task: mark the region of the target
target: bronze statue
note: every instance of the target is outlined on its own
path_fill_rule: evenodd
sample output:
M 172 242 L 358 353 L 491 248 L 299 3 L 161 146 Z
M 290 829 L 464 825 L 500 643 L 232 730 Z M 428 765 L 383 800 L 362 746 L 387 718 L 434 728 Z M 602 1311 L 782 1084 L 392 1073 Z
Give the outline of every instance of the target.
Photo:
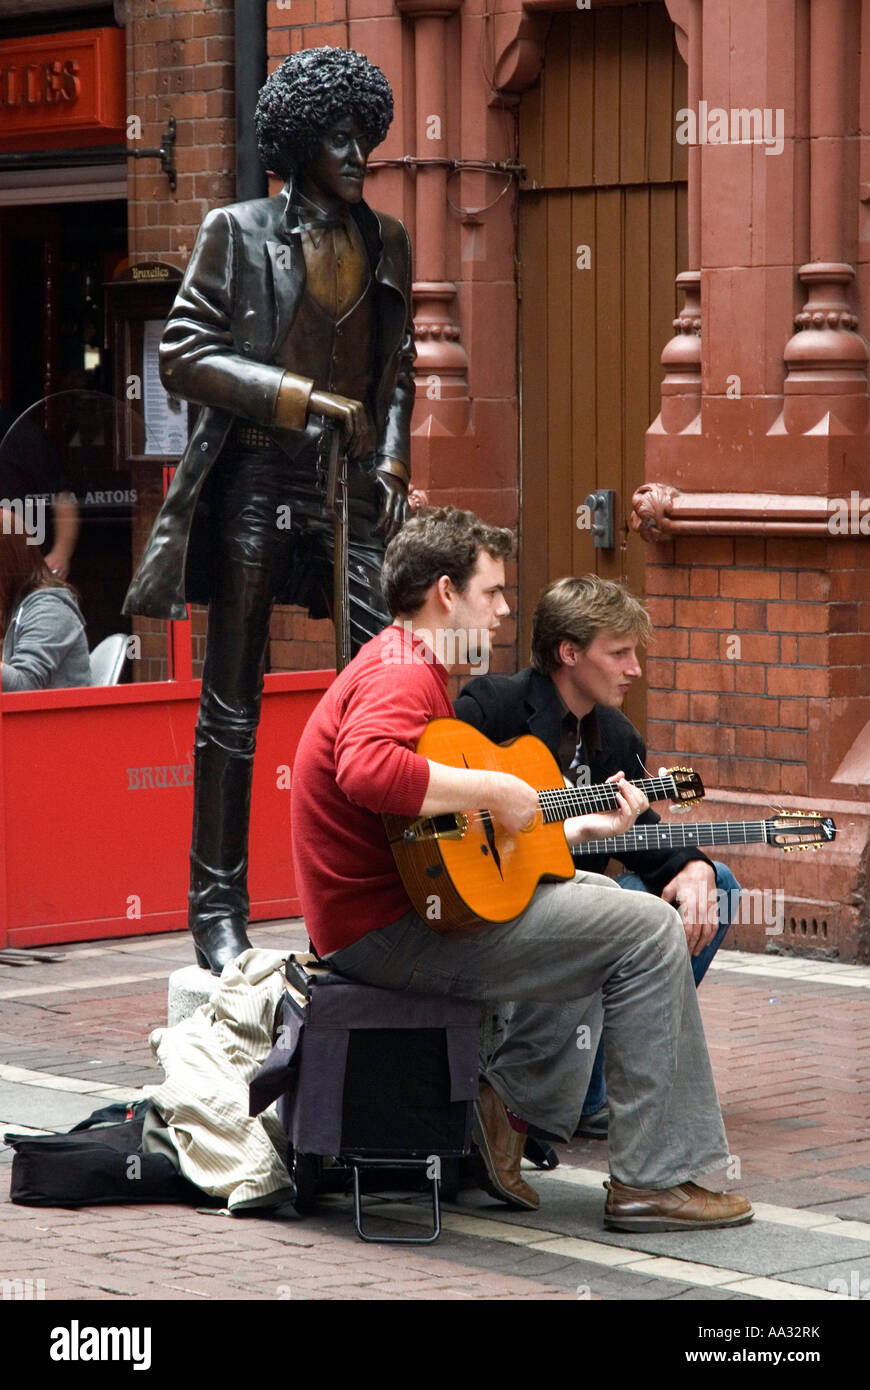
M 251 781 L 272 603 L 304 604 L 313 618 L 332 614 L 333 522 L 324 502 L 332 432 L 338 427 L 348 456 L 348 622 L 353 652 L 391 620 L 378 585 L 384 546 L 406 517 L 409 476 L 409 427 L 414 395 L 410 247 L 406 230 L 398 220 L 370 209 L 361 197 L 368 156 L 387 134 L 393 113 L 392 91 L 381 70 L 353 50 L 324 47 L 292 55 L 271 75 L 260 93 L 256 116 L 260 154 L 266 168 L 287 180 L 281 194 L 212 211 L 204 221 L 159 350 L 162 379 L 169 393 L 203 405 L 127 596 L 124 611 L 175 619 L 186 617 L 186 601 L 209 602 L 208 633 L 196 740 L 189 918 L 199 963 L 217 973 L 246 946 L 248 834 Z

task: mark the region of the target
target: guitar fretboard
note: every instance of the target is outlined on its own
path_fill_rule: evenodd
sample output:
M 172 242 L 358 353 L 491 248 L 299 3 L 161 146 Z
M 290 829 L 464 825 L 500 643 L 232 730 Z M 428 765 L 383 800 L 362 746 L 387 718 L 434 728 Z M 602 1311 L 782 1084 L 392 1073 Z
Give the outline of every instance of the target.
M 616 855 L 624 851 L 639 851 L 733 844 L 759 843 L 767 841 L 767 823 L 763 821 L 737 821 L 716 823 L 691 823 L 684 825 L 642 825 L 620 835 L 595 840 L 571 847 L 575 857 L 605 853 Z
M 617 810 L 618 806 L 614 784 L 597 784 L 587 787 L 542 789 L 538 794 L 545 825 L 577 816 L 599 811 Z M 642 790 L 650 801 L 677 800 L 679 795 L 673 776 L 640 779 L 632 784 Z

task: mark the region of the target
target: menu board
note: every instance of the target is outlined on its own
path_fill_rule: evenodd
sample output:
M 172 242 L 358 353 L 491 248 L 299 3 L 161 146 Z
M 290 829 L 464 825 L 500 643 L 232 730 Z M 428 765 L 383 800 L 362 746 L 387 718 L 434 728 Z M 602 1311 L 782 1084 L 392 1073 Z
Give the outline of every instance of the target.
M 158 347 L 166 324 L 161 320 L 146 320 L 144 324 L 143 343 L 143 397 L 145 428 L 145 455 L 169 457 L 181 456 L 187 444 L 187 403 L 169 396 L 160 381 L 158 361 Z

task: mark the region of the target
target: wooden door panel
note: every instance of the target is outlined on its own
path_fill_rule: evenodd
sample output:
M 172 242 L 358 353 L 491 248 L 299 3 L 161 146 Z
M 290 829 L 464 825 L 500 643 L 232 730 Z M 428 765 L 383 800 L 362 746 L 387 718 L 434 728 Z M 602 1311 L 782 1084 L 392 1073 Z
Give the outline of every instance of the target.
M 521 431 L 524 443 L 521 459 L 520 485 L 523 504 L 520 510 L 520 551 L 522 570 L 518 603 L 518 625 L 522 622 L 524 607 L 528 607 L 529 619 L 537 595 L 548 581 L 548 509 L 549 411 L 545 377 L 538 364 L 525 360 L 525 343 L 545 344 L 549 341 L 546 292 L 547 248 L 547 198 L 533 195 L 520 206 L 520 241 L 538 247 L 538 256 L 530 257 L 523 269 L 520 309 L 524 329 L 520 345 L 520 373 Z M 529 643 L 527 630 L 519 633 L 519 663 L 524 666 L 528 658 Z
M 548 415 L 548 454 L 546 469 L 549 559 L 559 573 L 565 573 L 571 566 L 570 534 L 564 523 L 566 512 L 570 510 L 573 486 L 571 405 L 574 382 L 572 349 L 571 298 L 565 291 L 564 275 L 558 273 L 558 268 L 573 264 L 573 247 L 570 196 L 548 197 L 547 282 L 548 325 L 546 391 Z
M 571 561 L 550 576 L 556 578 L 571 573 L 583 573 L 595 568 L 595 555 L 590 533 L 576 527 L 577 508 L 582 504 L 588 492 L 596 487 L 599 421 L 596 406 L 599 378 L 599 366 L 596 334 L 589 329 L 597 320 L 597 284 L 594 269 L 580 270 L 576 264 L 576 248 L 582 245 L 593 248 L 597 245 L 596 196 L 592 190 L 580 190 L 564 196 L 570 196 L 573 210 L 575 257 L 572 261 L 569 284 L 572 309 L 572 385 L 571 389 L 572 435 L 571 445 L 572 471 L 570 502 L 566 499 L 563 526 L 571 535 Z
M 674 142 L 675 110 L 685 103 L 685 73 L 663 3 L 554 16 L 540 85 L 523 98 L 520 111 L 520 155 L 528 170 L 528 182 L 520 197 L 519 238 L 522 273 L 522 517 L 519 603 L 521 658 L 527 653 L 532 610 L 541 588 L 562 574 L 594 571 L 626 583 L 642 596 L 646 555 L 626 526 L 631 495 L 644 479 L 644 436 L 659 409 L 660 357 L 677 310 L 675 275 L 687 266 L 685 150 Z M 617 491 L 616 546 L 610 551 L 595 549 L 589 532 L 576 528 L 577 509 L 596 487 Z M 625 706 L 635 723 L 644 724 L 645 689 L 639 685 Z M 577 254 L 581 246 L 590 247 L 591 268 L 578 269 Z

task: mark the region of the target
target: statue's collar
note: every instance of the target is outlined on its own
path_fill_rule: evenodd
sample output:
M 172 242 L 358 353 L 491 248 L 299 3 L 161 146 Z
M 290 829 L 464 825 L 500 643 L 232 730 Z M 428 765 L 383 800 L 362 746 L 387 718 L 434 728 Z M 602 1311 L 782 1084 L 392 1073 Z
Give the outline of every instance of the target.
M 284 189 L 285 201 L 285 208 L 282 220 L 283 230 L 288 237 L 305 231 L 311 234 L 315 244 L 319 244 L 321 234 L 328 230 L 346 227 L 351 217 L 350 206 L 345 206 L 340 212 L 332 213 L 325 210 L 295 187 L 289 180 Z

